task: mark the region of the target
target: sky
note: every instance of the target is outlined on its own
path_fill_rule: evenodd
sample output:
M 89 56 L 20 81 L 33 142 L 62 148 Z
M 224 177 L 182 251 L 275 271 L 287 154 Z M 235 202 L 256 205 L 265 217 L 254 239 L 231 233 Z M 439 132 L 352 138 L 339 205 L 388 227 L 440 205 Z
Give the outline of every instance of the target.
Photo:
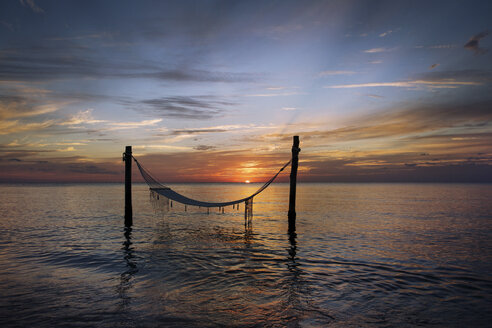
M 111 1 L 4 0 L 0 2 L 0 182 L 123 182 L 122 151 L 130 144 L 136 158 L 162 182 L 263 182 L 291 158 L 292 135 L 299 135 L 301 143 L 299 182 L 492 182 L 492 1 Z M 289 181 L 285 173 L 279 181 Z

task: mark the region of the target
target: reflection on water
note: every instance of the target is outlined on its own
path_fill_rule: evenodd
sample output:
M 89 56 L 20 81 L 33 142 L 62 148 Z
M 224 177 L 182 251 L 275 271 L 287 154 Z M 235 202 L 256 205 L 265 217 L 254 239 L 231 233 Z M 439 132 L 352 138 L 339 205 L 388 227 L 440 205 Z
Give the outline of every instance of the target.
M 492 225 L 491 185 L 334 184 L 298 185 L 297 231 L 288 233 L 287 214 L 288 185 L 275 184 L 255 200 L 255 215 L 250 225 L 244 223 L 244 211 L 226 207 L 224 213 L 175 205 L 166 215 L 154 212 L 148 200 L 148 191 L 142 184 L 134 187 L 134 227 L 123 230 L 123 185 L 64 185 L 0 186 L 0 212 L 4 214 L 0 224 L 0 291 L 0 319 L 3 326 L 92 326 L 153 327 L 157 326 L 202 327 L 228 326 L 355 327 L 436 326 L 441 327 L 488 326 L 491 319 Z M 209 185 L 176 185 L 177 190 L 198 199 L 221 201 L 239 198 L 257 187 L 253 185 L 213 184 Z
M 132 287 L 133 283 L 132 279 L 134 275 L 138 272 L 138 268 L 135 259 L 134 253 L 134 249 L 132 245 L 132 227 L 124 227 L 124 236 L 125 240 L 122 248 L 124 255 L 123 257 L 126 264 L 125 270 L 120 276 L 120 282 L 118 287 L 117 292 L 121 301 L 121 306 L 119 310 L 124 313 L 130 304 L 131 298 L 128 292 Z

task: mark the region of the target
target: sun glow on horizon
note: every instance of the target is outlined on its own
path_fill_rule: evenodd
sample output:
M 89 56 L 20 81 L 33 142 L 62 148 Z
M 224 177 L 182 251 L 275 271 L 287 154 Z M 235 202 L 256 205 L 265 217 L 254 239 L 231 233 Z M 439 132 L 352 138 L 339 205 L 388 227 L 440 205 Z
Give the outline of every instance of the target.
M 249 180 L 245 180 L 245 183 L 248 184 L 251 182 Z

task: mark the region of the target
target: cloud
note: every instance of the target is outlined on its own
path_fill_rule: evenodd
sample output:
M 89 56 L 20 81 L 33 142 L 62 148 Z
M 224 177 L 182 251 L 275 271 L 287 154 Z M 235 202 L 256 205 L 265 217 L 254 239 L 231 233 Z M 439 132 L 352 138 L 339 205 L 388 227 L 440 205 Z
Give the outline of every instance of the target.
M 147 78 L 170 81 L 181 82 L 222 82 L 226 83 L 247 82 L 254 82 L 259 77 L 254 74 L 245 73 L 223 72 L 213 72 L 204 70 L 190 69 L 180 69 L 160 70 L 155 70 L 151 72 L 125 73 L 123 72 L 115 75 L 120 77 L 129 78 Z
M 282 107 L 282 110 L 287 111 L 293 111 L 298 109 L 294 107 L 293 107 Z
M 305 93 L 295 92 L 283 92 L 281 93 L 266 93 L 256 94 L 252 94 L 244 95 L 247 97 L 275 97 L 286 96 L 301 95 Z
M 333 129 L 323 129 L 321 122 L 319 129 L 302 132 L 302 123 L 297 127 L 292 127 L 292 133 L 278 133 L 263 135 L 262 142 L 279 144 L 281 148 L 289 146 L 293 133 L 300 135 L 305 150 L 301 164 L 306 170 L 302 177 L 302 181 L 478 181 L 492 181 L 491 123 L 492 119 L 492 99 L 480 102 L 463 102 L 431 104 L 417 104 L 400 109 L 389 109 L 373 114 L 355 118 L 345 122 L 345 126 Z
M 421 152 L 405 149 L 388 152 L 381 150 L 349 151 L 345 152 L 337 150 L 339 144 L 334 144 L 332 152 L 320 153 L 310 146 L 308 140 L 302 137 L 305 152 L 301 159 L 298 181 L 310 181 L 314 182 L 327 181 L 346 182 L 393 181 L 492 181 L 492 165 L 490 165 L 492 154 L 459 154 L 460 158 L 453 155 L 439 154 L 439 158 L 432 156 L 421 156 Z M 203 148 L 207 152 L 206 156 L 196 156 L 196 150 L 176 152 L 137 154 L 139 160 L 158 180 L 163 182 L 236 181 L 243 181 L 252 178 L 256 181 L 264 181 L 277 171 L 280 166 L 289 160 L 290 139 L 281 150 L 273 153 L 255 153 L 253 158 L 250 150 L 220 151 Z M 282 173 L 278 181 L 288 181 L 288 173 Z M 167 164 L 165 169 L 161 166 L 164 160 Z
M 136 110 L 150 111 L 157 115 L 170 118 L 189 119 L 198 120 L 205 119 L 209 119 L 223 115 L 227 108 L 235 104 L 233 103 L 214 96 L 174 96 L 170 97 L 165 97 L 141 100 L 137 102 L 132 103 Z
M 300 173 L 299 180 L 309 182 L 317 182 L 321 181 L 334 182 L 482 182 L 492 182 L 492 165 L 485 163 L 469 162 L 465 159 L 459 162 L 454 163 L 450 162 L 440 162 L 433 165 L 416 163 L 412 162 L 416 158 L 411 154 L 396 154 L 395 156 L 389 157 L 368 155 L 358 159 L 348 159 L 338 160 L 331 158 L 319 158 L 304 164 L 310 166 L 307 174 Z M 411 161 L 406 163 L 405 160 Z
M 222 138 L 228 138 L 229 141 L 232 135 L 245 134 L 249 134 L 257 132 L 261 130 L 275 129 L 279 128 L 272 125 L 240 124 L 234 124 L 232 125 L 222 125 L 206 127 L 182 129 L 176 129 L 169 131 L 165 129 L 161 132 L 155 134 L 155 136 L 161 137 L 165 137 L 166 144 L 171 144 L 192 138 L 196 141 L 198 136 L 213 134 L 220 134 L 229 133 L 230 136 Z M 242 135 L 240 141 L 244 142 L 246 139 Z
M 247 178 L 254 181 L 265 181 L 278 171 L 278 169 L 290 159 L 290 148 L 288 147 L 284 153 L 255 153 L 253 159 L 251 156 L 251 151 L 243 151 L 239 150 L 229 151 L 219 151 L 197 146 L 201 149 L 193 149 L 190 151 L 172 152 L 164 154 L 160 153 L 152 153 L 136 155 L 139 161 L 160 181 L 165 183 L 174 182 L 242 182 Z M 278 181 L 288 181 L 288 173 L 284 171 L 280 176 Z M 197 155 L 197 151 L 207 151 L 206 156 Z M 254 167 L 244 165 L 255 161 Z M 162 162 L 165 162 L 167 168 L 163 169 Z
M 77 126 L 70 126 L 66 128 L 60 126 L 58 121 L 53 121 L 54 124 L 47 129 L 42 131 L 38 134 L 46 137 L 50 136 L 65 135 L 83 135 L 87 134 L 91 135 L 94 134 L 98 136 L 103 136 L 107 135 L 108 128 L 104 129 L 90 129 L 84 128 Z
M 35 45 L 11 48 L 7 49 L 0 62 L 0 75 L 2 80 L 7 81 L 40 81 L 75 78 L 86 77 L 101 77 L 112 73 L 108 68 L 115 67 L 114 63 L 106 63 L 110 66 L 101 67 L 101 63 L 90 56 L 87 49 L 78 47 L 73 44 L 64 44 L 57 47 L 47 43 L 42 45 Z
M 240 181 L 252 177 L 258 181 L 265 180 L 290 158 L 289 151 L 293 134 L 300 132 L 303 149 L 299 174 L 299 181 L 483 181 L 491 181 L 492 162 L 490 125 L 483 125 L 492 120 L 490 109 L 492 101 L 472 103 L 422 104 L 400 109 L 390 109 L 374 114 L 355 118 L 338 128 L 302 132 L 303 124 L 289 129 L 289 133 L 262 135 L 262 142 L 278 146 L 273 152 L 255 151 L 253 156 L 247 145 L 243 150 L 237 147 L 232 151 L 220 151 L 208 145 L 200 144 L 193 147 L 182 147 L 165 144 L 135 146 L 136 157 L 162 182 L 195 181 Z M 29 158 L 35 153 L 10 151 L 2 153 L 0 164 L 0 181 L 37 181 L 41 179 L 48 181 L 118 181 L 123 173 L 115 160 L 107 163 L 81 163 L 82 158 L 58 159 L 48 159 L 41 165 Z M 197 134 L 219 130 L 244 131 L 244 127 L 223 125 L 201 128 L 176 130 L 176 134 L 188 133 Z M 208 156 L 197 156 L 197 151 L 206 151 Z M 251 161 L 255 162 L 255 167 L 244 167 Z M 288 175 L 282 176 L 280 181 L 288 181 Z M 166 169 L 162 168 L 162 161 L 166 161 Z
M 45 13 L 45 11 L 37 5 L 34 1 L 35 0 L 20 0 L 20 3 L 25 7 L 29 7 L 33 12 L 40 13 Z
M 204 145 L 198 145 L 193 148 L 194 149 L 200 151 L 206 151 L 213 150 L 217 148 L 216 146 Z
M 426 72 L 415 76 L 415 80 L 436 81 L 436 82 L 443 81 L 456 81 L 473 82 L 483 84 L 487 84 L 492 82 L 492 70 L 483 69 L 477 70 L 469 69 L 467 70 L 460 70 L 438 71 Z
M 379 33 L 379 37 L 384 37 L 389 35 L 394 32 L 392 31 L 394 30 L 389 30 L 387 31 L 380 34 Z
M 0 122 L 0 135 L 4 135 L 17 133 L 22 132 L 40 130 L 45 129 L 53 125 L 55 122 L 52 120 L 36 123 L 22 123 L 17 120 L 5 120 Z
M 188 129 L 174 130 L 168 135 L 195 135 L 199 134 L 218 133 L 225 132 L 229 131 L 229 129 L 219 128 L 202 128 L 200 129 Z
M 87 78 L 101 79 L 105 78 L 136 79 L 148 79 L 178 82 L 205 82 L 224 83 L 253 82 L 260 78 L 258 74 L 235 72 L 202 70 L 189 67 L 169 68 L 130 58 L 120 57 L 116 59 L 105 56 L 100 56 L 89 47 L 79 45 L 73 40 L 46 41 L 42 44 L 34 44 L 29 46 L 4 48 L 0 65 L 0 79 L 6 81 L 30 81 L 35 82 L 42 81 Z
M 59 123 L 57 124 L 62 125 L 73 125 L 88 124 L 103 123 L 108 121 L 102 120 L 98 120 L 94 119 L 92 115 L 93 109 L 88 109 L 84 111 L 80 111 L 76 114 L 72 116 L 69 120 Z
M 265 89 L 270 90 L 284 90 L 290 88 L 288 87 L 280 86 L 277 86 L 273 87 L 268 87 Z
M 433 49 L 449 49 L 456 48 L 456 45 L 452 44 L 442 44 L 440 45 L 433 45 L 428 47 L 428 48 Z
M 475 54 L 483 54 L 487 52 L 487 50 L 479 47 L 479 41 L 489 35 L 489 31 L 483 31 L 476 35 L 472 36 L 468 42 L 464 45 L 464 48 L 475 52 Z
M 158 149 L 161 150 L 166 150 L 183 151 L 188 151 L 192 148 L 188 147 L 180 146 L 166 145 L 153 144 L 151 145 L 137 145 L 132 147 L 136 150 Z
M 68 103 L 66 102 L 58 102 L 46 101 L 43 103 L 42 97 L 33 97 L 36 95 L 24 96 L 25 90 L 21 92 L 18 90 L 7 90 L 5 95 L 0 95 L 0 119 L 7 119 L 37 116 L 57 111 L 62 107 Z M 14 93 L 11 95 L 7 94 L 9 93 Z
M 138 128 L 148 126 L 152 126 L 162 121 L 162 119 L 155 119 L 151 120 L 146 120 L 138 122 L 116 122 L 108 123 L 109 127 L 108 130 L 112 130 L 131 129 Z
M 347 88 L 356 88 L 379 87 L 399 87 L 410 88 L 423 87 L 431 89 L 440 88 L 457 88 L 461 86 L 473 86 L 482 85 L 482 82 L 464 81 L 457 81 L 449 79 L 449 80 L 432 81 L 420 80 L 409 81 L 391 82 L 377 82 L 371 83 L 351 84 L 328 86 L 323 87 L 326 88 L 342 89 Z
M 367 94 L 368 97 L 379 99 L 384 98 L 383 96 L 374 94 Z
M 362 51 L 365 53 L 376 53 L 389 52 L 395 50 L 395 48 L 384 48 L 380 47 L 382 48 L 373 48 Z
M 462 138 L 468 134 L 478 131 L 473 137 L 480 137 L 481 141 L 490 144 L 489 137 L 490 132 L 485 131 L 492 120 L 492 113 L 489 109 L 492 105 L 492 100 L 479 102 L 461 103 L 421 104 L 398 110 L 387 110 L 357 118 L 347 122 L 344 127 L 328 130 L 313 130 L 299 133 L 304 140 L 316 140 L 316 143 L 321 144 L 336 142 L 361 141 L 367 141 L 371 139 L 388 138 L 388 142 L 405 136 L 411 140 L 417 140 L 414 138 L 436 134 L 442 135 L 446 131 L 448 140 L 455 135 Z M 282 133 L 266 135 L 270 141 L 274 140 L 291 141 L 292 135 Z M 389 149 L 398 149 L 402 147 L 403 143 L 397 143 Z
M 56 146 L 80 146 L 88 144 L 85 142 L 49 142 L 51 143 L 37 141 L 35 142 L 26 142 L 23 137 L 23 141 L 19 142 L 18 138 L 7 144 L 0 145 L 0 147 L 7 148 L 23 149 L 28 148 L 42 148 Z
M 77 150 L 72 146 L 70 146 L 62 149 L 58 149 L 57 151 L 62 152 L 71 152 Z
M 258 129 L 273 128 L 270 126 L 260 126 L 253 124 L 235 124 L 233 125 L 224 125 L 208 127 L 199 128 L 191 129 L 179 129 L 173 130 L 165 135 L 169 135 L 173 136 L 190 135 L 188 136 L 194 135 L 212 133 L 219 133 L 226 132 L 242 130 L 241 131 L 247 130 Z
M 323 71 L 319 73 L 320 78 L 321 77 L 323 76 L 340 75 L 349 75 L 356 74 L 356 72 L 355 71 L 341 70 L 326 70 L 328 71 Z
M 46 157 L 41 160 L 33 159 L 32 154 L 22 157 L 20 162 L 13 163 L 11 160 L 16 158 L 11 154 L 7 154 L 0 157 L 0 181 L 5 182 L 85 182 L 90 181 L 113 182 L 120 182 L 122 173 L 121 165 L 114 160 L 110 161 L 95 162 L 89 158 L 79 156 L 63 157 Z

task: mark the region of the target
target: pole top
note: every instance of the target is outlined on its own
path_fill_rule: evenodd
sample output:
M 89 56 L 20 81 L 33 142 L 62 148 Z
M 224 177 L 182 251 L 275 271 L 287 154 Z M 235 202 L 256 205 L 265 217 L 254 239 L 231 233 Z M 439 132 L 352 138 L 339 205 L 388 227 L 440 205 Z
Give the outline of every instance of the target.
M 126 151 L 125 152 L 129 154 L 133 153 L 132 152 L 132 146 L 126 146 Z
M 299 146 L 299 136 L 293 136 L 293 146 L 294 148 L 298 148 Z

